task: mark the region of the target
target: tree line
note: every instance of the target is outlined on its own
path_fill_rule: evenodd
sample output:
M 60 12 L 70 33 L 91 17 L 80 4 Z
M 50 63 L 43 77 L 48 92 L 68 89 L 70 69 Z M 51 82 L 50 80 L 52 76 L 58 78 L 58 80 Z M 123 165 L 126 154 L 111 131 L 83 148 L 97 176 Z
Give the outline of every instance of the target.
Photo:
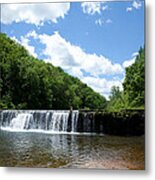
M 55 67 L 51 64 L 38 59 L 31 56 L 25 48 L 8 37 L 5 33 L 0 33 L 0 108 L 3 109 L 68 109 L 72 106 L 74 109 L 85 108 L 93 109 L 100 108 L 105 108 L 106 104 L 106 99 L 98 93 L 94 92 L 90 87 L 83 83 L 77 78 L 71 76 L 66 73 L 59 67 Z
M 70 109 L 71 106 L 75 109 L 103 109 L 109 111 L 118 111 L 122 109 L 140 108 L 144 108 L 145 100 L 145 48 L 140 48 L 139 52 L 134 63 L 130 66 L 126 68 L 126 73 L 125 78 L 123 84 L 123 90 L 121 91 L 119 87 L 112 87 L 110 96 L 108 102 L 105 98 L 82 82 L 77 78 L 71 76 L 64 72 L 60 67 L 56 67 L 49 63 L 46 63 L 42 60 L 37 59 L 30 55 L 28 51 L 22 46 L 13 40 L 9 38 L 6 34 L 0 32 L 0 109 Z
M 107 109 L 110 111 L 117 111 L 123 109 L 144 109 L 145 103 L 145 48 L 140 48 L 140 49 L 134 63 L 130 66 L 126 68 L 126 73 L 125 78 L 123 84 L 123 91 L 121 91 L 119 87 L 113 86 L 111 90 L 111 94 L 109 98 L 110 100 L 108 104 Z

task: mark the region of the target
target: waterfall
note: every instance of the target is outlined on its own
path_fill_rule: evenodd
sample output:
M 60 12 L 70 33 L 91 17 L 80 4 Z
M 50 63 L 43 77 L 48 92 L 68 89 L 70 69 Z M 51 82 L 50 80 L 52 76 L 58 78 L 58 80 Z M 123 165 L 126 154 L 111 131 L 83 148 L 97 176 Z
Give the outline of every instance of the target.
M 77 128 L 78 114 L 80 113 L 76 112 L 73 112 L 72 115 L 71 119 L 72 125 L 71 130 L 72 132 L 76 132 Z
M 4 110 L 0 112 L 0 129 L 11 130 L 17 131 L 22 130 L 29 130 L 34 131 L 39 130 L 51 132 L 77 132 L 77 128 L 78 116 L 79 112 L 75 110 L 71 112 L 66 110 Z M 69 127 L 71 122 L 71 127 L 69 131 L 68 129 L 68 125 Z
M 20 113 L 22 114 L 18 114 L 17 117 L 13 118 L 10 123 L 10 127 L 13 129 L 17 129 L 21 130 L 24 129 L 28 129 L 31 122 L 29 121 L 33 121 L 33 117 L 32 114 L 24 113 Z
M 64 112 L 55 112 L 54 114 L 53 112 L 52 121 L 52 130 L 55 131 L 59 131 L 57 132 L 61 131 L 66 132 L 67 130 L 68 121 L 69 113 L 67 112 L 68 113 Z

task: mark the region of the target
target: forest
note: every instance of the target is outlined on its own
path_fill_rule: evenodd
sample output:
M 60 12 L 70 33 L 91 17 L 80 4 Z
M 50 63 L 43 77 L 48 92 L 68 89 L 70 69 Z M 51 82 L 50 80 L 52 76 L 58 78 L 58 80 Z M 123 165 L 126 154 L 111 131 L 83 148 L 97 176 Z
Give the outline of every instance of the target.
M 28 51 L 22 46 L 13 40 L 9 38 L 6 34 L 0 32 L 0 108 L 3 109 L 70 109 L 71 107 L 74 109 L 100 109 L 110 111 L 118 111 L 124 109 L 139 108 L 144 109 L 145 89 L 145 49 L 140 47 L 139 53 L 136 58 L 135 63 L 130 66 L 126 68 L 126 73 L 125 78 L 123 84 L 123 91 L 120 91 L 119 87 L 112 87 L 110 96 L 108 100 L 104 97 L 85 84 L 81 82 L 78 78 L 73 77 L 64 72 L 60 67 L 55 67 L 50 63 L 46 63 L 42 60 L 37 59 L 30 55 Z
M 109 98 L 110 100 L 107 104 L 107 109 L 110 111 L 118 111 L 124 109 L 144 109 L 145 103 L 145 48 L 140 48 L 140 49 L 134 63 L 130 66 L 126 68 L 126 72 L 125 77 L 123 84 L 123 91 L 120 91 L 119 87 L 112 87 L 111 92 L 111 94 Z
M 106 103 L 106 99 L 98 93 L 95 92 L 89 87 L 78 79 L 71 76 L 66 73 L 59 67 L 54 67 L 51 63 L 46 63 L 42 60 L 39 60 L 29 55 L 28 51 L 24 47 L 12 40 L 5 34 L 1 33 L 0 36 L 0 68 L 1 72 L 0 85 L 1 98 L 0 103 L 0 108 L 3 109 L 70 109 L 71 106 L 75 109 L 84 108 L 92 108 L 90 109 L 99 108 L 105 108 Z

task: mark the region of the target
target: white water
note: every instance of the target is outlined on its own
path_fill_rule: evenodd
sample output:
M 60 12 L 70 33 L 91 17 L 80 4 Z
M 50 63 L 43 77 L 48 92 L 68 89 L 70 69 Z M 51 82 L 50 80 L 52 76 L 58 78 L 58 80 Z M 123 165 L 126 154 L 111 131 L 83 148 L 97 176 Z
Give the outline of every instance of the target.
M 67 131 L 68 121 L 69 113 L 61 112 L 62 113 L 58 112 L 54 112 L 56 113 L 53 113 L 52 120 L 52 130 L 55 131 L 61 131 L 66 132 Z
M 77 131 L 78 111 L 72 111 L 71 115 L 70 116 L 70 111 L 58 111 L 50 110 L 44 111 L 46 110 L 41 111 L 37 110 L 24 110 L 5 110 L 1 112 L 0 124 L 0 128 L 5 130 L 20 131 L 35 131 L 33 132 L 39 131 L 43 131 L 54 133 L 64 133 L 71 132 L 76 133 Z
M 77 126 L 78 117 L 78 113 L 72 113 L 71 121 L 72 123 L 72 127 L 71 130 L 72 128 L 72 132 L 76 132 Z
M 20 130 L 24 129 L 28 129 L 28 127 L 30 123 L 30 121 L 33 121 L 33 117 L 32 114 L 24 113 L 20 113 L 22 114 L 18 114 L 17 117 L 16 117 L 12 119 L 10 124 L 10 128 Z

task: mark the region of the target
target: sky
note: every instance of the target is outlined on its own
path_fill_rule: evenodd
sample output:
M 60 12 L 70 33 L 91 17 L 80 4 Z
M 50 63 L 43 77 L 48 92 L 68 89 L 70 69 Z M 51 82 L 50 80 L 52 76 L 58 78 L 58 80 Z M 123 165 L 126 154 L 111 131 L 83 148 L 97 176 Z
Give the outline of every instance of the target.
M 82 2 L 45 3 L 17 4 L 1 4 L 1 17 L 0 21 L 1 25 L 1 32 L 6 33 L 8 36 L 24 46 L 28 50 L 30 54 L 39 59 L 60 67 L 66 72 L 71 75 L 78 78 L 89 86 L 94 90 L 104 96 L 108 99 L 112 86 L 118 86 L 122 89 L 122 85 L 125 75 L 125 68 L 134 63 L 137 54 L 140 48 L 144 46 L 144 11 L 145 5 L 143 0 L 133 0 L 131 1 L 118 1 Z

